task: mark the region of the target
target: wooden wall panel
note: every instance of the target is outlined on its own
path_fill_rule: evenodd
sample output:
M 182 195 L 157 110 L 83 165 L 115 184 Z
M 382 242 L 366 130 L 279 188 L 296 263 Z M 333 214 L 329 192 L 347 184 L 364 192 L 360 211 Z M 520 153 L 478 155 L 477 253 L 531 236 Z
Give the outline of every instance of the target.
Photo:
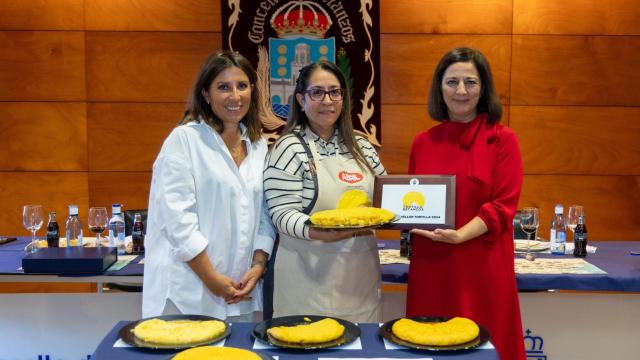
M 381 34 L 381 71 L 382 103 L 387 104 L 426 104 L 429 89 L 434 70 L 438 62 L 445 53 L 454 48 L 462 46 L 474 47 L 482 51 L 490 63 L 497 90 L 503 104 L 509 104 L 510 40 L 510 36 L 502 35 L 393 35 Z
M 180 103 L 89 103 L 88 108 L 88 134 L 89 170 L 94 171 L 151 171 L 153 162 L 159 151 L 164 140 L 181 119 L 185 105 Z
M 636 175 L 640 175 L 640 146 L 638 141 L 640 134 L 640 108 L 600 107 L 573 107 L 511 106 L 511 127 L 518 133 L 523 154 L 525 172 L 531 174 Z
M 540 210 L 540 235 L 547 240 L 549 236 L 549 227 L 555 203 L 562 203 L 565 207 L 565 215 L 570 204 L 580 204 L 584 206 L 589 239 L 593 241 L 604 240 L 638 240 L 637 228 L 640 223 L 640 213 L 637 208 L 640 203 L 640 176 L 572 176 L 550 175 L 526 175 L 520 201 L 520 207 L 529 206 L 537 206 Z
M 427 111 L 426 105 L 382 105 L 382 146 L 379 150 L 381 161 L 389 174 L 406 174 L 408 167 L 408 161 L 412 143 L 415 136 L 419 133 L 437 124 L 437 122 L 429 118 Z
M 640 37 L 626 36 L 546 36 L 518 35 L 513 37 L 513 45 L 511 92 L 511 103 L 518 105 L 577 105 L 640 106 L 640 92 L 635 90 L 632 84 L 640 84 L 640 72 L 634 70 L 640 62 Z
M 472 0 L 436 1 L 395 0 L 380 0 L 380 21 L 381 33 L 457 33 L 480 34 L 510 34 L 512 26 L 512 0 L 484 0 L 480 1 Z
M 177 0 L 169 1 L 139 0 L 87 0 L 86 5 L 86 30 L 160 31 L 221 31 L 220 1 L 216 0 Z
M 84 0 L 0 0 L 0 29 L 5 30 L 84 30 Z
M 2 49 L 0 56 L 0 101 L 85 101 L 85 82 L 84 33 L 68 31 L 0 31 L 0 42 Z
M 389 174 L 407 174 L 408 162 L 413 141 L 416 135 L 438 124 L 439 123 L 429 117 L 426 105 L 382 105 L 382 147 L 378 149 L 381 161 Z M 503 115 L 501 123 L 508 127 L 510 112 L 509 106 L 503 106 Z
M 0 133 L 4 139 L 12 139 L 3 144 L 0 154 L 0 170 L 17 171 L 87 171 L 86 103 L 51 102 L 41 103 L 28 102 L 0 102 Z
M 502 124 L 510 124 L 520 136 L 526 173 L 521 206 L 539 205 L 543 212 L 542 236 L 546 236 L 553 203 L 581 202 L 586 206 L 591 239 L 638 239 L 638 170 L 637 123 L 640 93 L 632 88 L 640 79 L 635 65 L 640 62 L 640 9 L 634 1 L 616 0 L 605 2 L 530 0 L 456 0 L 450 1 L 380 0 L 381 28 L 382 160 L 390 173 L 405 173 L 413 136 L 433 124 L 425 110 L 432 72 L 437 62 L 446 51 L 458 46 L 472 46 L 483 51 L 491 63 L 503 105 L 516 104 L 511 114 L 507 110 Z M 9 144 L 0 155 L 0 193 L 8 195 L 0 207 L 0 233 L 27 235 L 20 222 L 20 207 L 26 202 L 39 202 L 59 212 L 64 221 L 69 203 L 78 202 L 85 223 L 89 204 L 105 206 L 121 201 L 129 209 L 147 207 L 151 164 L 168 132 L 176 124 L 196 73 L 207 54 L 221 47 L 220 1 L 203 0 L 165 1 L 139 0 L 0 0 L 0 90 L 0 130 Z M 32 138 L 33 147 L 23 150 L 26 139 Z M 575 146 L 572 136 L 587 145 Z M 397 232 L 381 235 L 397 238 Z
M 148 206 L 148 198 L 151 180 L 151 172 L 89 172 L 89 177 L 88 182 L 89 186 L 90 206 L 103 206 L 110 209 L 112 203 L 122 203 L 124 210 L 141 209 L 146 209 Z
M 184 102 L 200 67 L 207 55 L 221 47 L 220 33 L 171 33 L 149 32 L 129 32 L 124 35 L 120 32 L 87 32 L 87 88 L 88 98 L 92 101 L 159 102 Z
M 26 204 L 41 204 L 46 215 L 50 211 L 57 211 L 58 219 L 63 228 L 68 214 L 68 204 L 75 204 L 79 205 L 79 213 L 86 232 L 88 232 L 87 220 L 88 206 L 88 180 L 86 172 L 0 172 L 0 194 L 5 194 L 0 205 L 0 234 L 26 236 L 30 234 L 22 225 L 22 206 Z M 42 227 L 37 235 L 44 236 L 45 232 Z
M 513 33 L 518 34 L 572 34 L 595 35 L 640 35 L 640 7 L 637 1 L 629 0 L 615 0 L 592 2 L 586 2 L 582 0 L 513 0 Z

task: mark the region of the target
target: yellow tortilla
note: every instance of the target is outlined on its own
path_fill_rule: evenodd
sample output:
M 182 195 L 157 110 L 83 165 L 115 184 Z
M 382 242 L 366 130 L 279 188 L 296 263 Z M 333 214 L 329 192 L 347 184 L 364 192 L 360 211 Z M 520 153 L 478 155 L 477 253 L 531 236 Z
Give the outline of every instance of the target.
M 389 222 L 395 217 L 394 213 L 389 210 L 371 207 L 356 207 L 358 208 L 353 208 L 326 210 L 317 212 L 311 215 L 310 219 L 313 224 L 324 226 L 346 226 L 367 226 L 383 224 Z
M 158 319 L 150 319 L 140 323 L 132 330 L 137 338 L 146 342 L 161 345 L 173 345 L 178 346 L 196 344 L 217 338 L 224 333 L 226 326 L 223 322 L 215 320 L 198 321 L 192 320 L 180 320 L 166 321 Z
M 215 347 L 206 346 L 202 347 L 197 347 L 182 351 L 172 358 L 172 360 L 257 360 L 262 359 L 258 355 L 250 351 L 242 349 L 229 347 Z
M 344 334 L 345 328 L 344 326 L 334 319 L 326 318 L 319 321 L 293 326 L 283 326 L 268 328 L 267 333 L 276 339 L 284 342 L 298 344 L 315 344 L 328 342 L 339 338 Z
M 479 334 L 479 327 L 475 322 L 469 319 L 461 317 L 456 317 L 445 322 L 439 322 L 425 323 L 403 318 L 395 322 L 392 327 L 392 333 L 400 339 L 416 344 L 423 345 L 434 345 L 438 346 L 455 345 L 463 344 L 476 338 Z

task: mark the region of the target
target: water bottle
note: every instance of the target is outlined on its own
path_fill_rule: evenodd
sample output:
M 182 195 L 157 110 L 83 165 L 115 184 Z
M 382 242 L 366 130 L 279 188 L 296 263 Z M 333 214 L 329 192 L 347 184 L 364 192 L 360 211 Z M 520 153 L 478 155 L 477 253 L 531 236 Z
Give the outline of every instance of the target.
M 125 254 L 125 223 L 121 213 L 121 204 L 112 204 L 112 216 L 108 223 L 108 227 L 109 247 L 117 247 L 117 253 L 121 255 Z
M 65 225 L 66 229 L 67 246 L 83 246 L 83 235 L 82 224 L 79 218 L 78 213 L 78 206 L 73 204 L 69 206 L 69 216 L 67 220 Z
M 563 207 L 560 203 L 555 206 L 555 215 L 552 220 L 550 230 L 550 239 L 551 253 L 555 255 L 564 255 L 565 251 L 566 241 L 566 223 L 563 214 Z

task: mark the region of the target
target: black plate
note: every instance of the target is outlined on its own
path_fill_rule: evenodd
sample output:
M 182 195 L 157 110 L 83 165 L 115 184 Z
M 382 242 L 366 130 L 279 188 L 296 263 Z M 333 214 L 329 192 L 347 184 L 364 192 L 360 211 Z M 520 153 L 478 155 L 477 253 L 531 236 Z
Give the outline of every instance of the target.
M 373 225 L 349 226 L 336 226 L 322 225 L 314 224 L 308 219 L 305 223 L 311 228 L 329 230 L 360 230 L 375 229 L 380 227 L 400 220 L 399 216 L 395 216 L 394 218 L 387 222 L 377 224 Z
M 319 349 L 336 347 L 353 342 L 360 336 L 360 328 L 352 322 L 337 318 L 332 318 L 345 327 L 345 331 L 342 337 L 328 342 L 311 344 L 299 344 L 280 341 L 267 334 L 267 329 L 279 326 L 292 326 L 310 323 L 304 319 L 306 318 L 310 319 L 312 323 L 329 317 L 324 316 L 304 315 L 290 316 L 275 318 L 261 322 L 254 327 L 252 334 L 255 338 L 264 343 L 278 347 L 284 348 L 301 349 Z
M 201 315 L 196 315 L 183 314 L 179 315 L 165 315 L 143 319 L 131 322 L 120 329 L 118 335 L 124 342 L 135 347 L 153 349 L 167 349 L 178 350 L 200 346 L 211 344 L 215 343 L 227 337 L 231 334 L 231 330 L 230 326 L 227 322 L 213 317 Z M 134 327 L 143 321 L 149 320 L 152 319 L 158 319 L 167 321 L 174 320 L 196 320 L 200 321 L 215 320 L 221 321 L 225 323 L 225 330 L 223 334 L 213 339 L 201 342 L 187 345 L 166 345 L 146 342 L 136 337 L 133 332 Z
M 266 360 L 273 360 L 273 358 L 271 356 L 257 352 L 257 351 L 249 349 L 243 349 L 251 352 L 259 356 L 261 359 Z M 165 360 L 171 360 L 180 353 L 176 353 L 166 358 Z
M 412 343 L 397 337 L 392 333 L 392 325 L 401 318 L 385 322 L 380 328 L 379 335 L 391 342 L 404 347 L 421 350 L 440 351 L 453 351 L 473 349 L 489 341 L 490 337 L 489 331 L 479 324 L 479 336 L 468 342 L 462 344 L 441 346 L 433 345 L 424 345 Z M 408 319 L 420 322 L 441 322 L 448 321 L 452 317 L 429 317 L 420 316 L 416 317 L 409 317 Z

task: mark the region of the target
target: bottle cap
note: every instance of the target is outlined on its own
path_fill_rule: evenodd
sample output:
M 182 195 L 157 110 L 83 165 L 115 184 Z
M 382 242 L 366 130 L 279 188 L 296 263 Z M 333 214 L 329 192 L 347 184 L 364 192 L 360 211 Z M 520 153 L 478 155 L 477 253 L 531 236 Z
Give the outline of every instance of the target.
M 121 204 L 117 203 L 112 205 L 112 213 L 114 214 L 119 213 L 117 214 L 121 213 Z
M 562 204 L 559 204 L 555 205 L 555 214 L 563 214 L 563 206 Z
M 69 215 L 78 215 L 78 206 L 74 204 L 70 205 L 69 206 Z

